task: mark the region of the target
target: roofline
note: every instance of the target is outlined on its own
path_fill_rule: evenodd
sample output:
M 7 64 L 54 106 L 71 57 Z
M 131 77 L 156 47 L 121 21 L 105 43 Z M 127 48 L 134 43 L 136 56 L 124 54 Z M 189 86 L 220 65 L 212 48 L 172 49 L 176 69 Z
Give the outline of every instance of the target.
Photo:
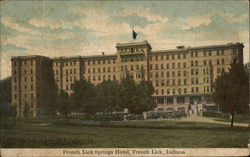
M 38 55 L 28 55 L 26 56 L 15 56 L 11 57 L 11 60 L 18 59 L 27 59 L 38 58 L 42 58 L 51 59 L 49 57 Z
M 181 48 L 177 49 L 165 50 L 161 50 L 151 51 L 151 53 L 167 53 L 182 52 L 186 52 L 190 50 L 208 49 L 224 48 L 226 48 L 238 46 L 244 47 L 243 43 L 236 42 L 238 43 L 228 43 L 224 45 L 211 45 L 205 46 L 189 47 Z
M 103 58 L 107 57 L 108 58 L 113 57 L 111 58 L 115 57 L 113 58 L 118 57 L 114 54 L 109 54 L 111 55 L 97 55 L 83 56 L 72 56 L 66 57 L 68 56 L 56 57 L 50 59 L 54 60 L 67 59 L 71 60 L 72 59 L 82 59 L 97 58 Z
M 149 49 L 152 49 L 151 45 L 149 44 L 147 40 L 146 40 L 142 42 L 137 42 L 123 43 L 118 43 L 116 44 L 116 48 L 120 47 L 133 46 L 147 45 L 151 48 Z

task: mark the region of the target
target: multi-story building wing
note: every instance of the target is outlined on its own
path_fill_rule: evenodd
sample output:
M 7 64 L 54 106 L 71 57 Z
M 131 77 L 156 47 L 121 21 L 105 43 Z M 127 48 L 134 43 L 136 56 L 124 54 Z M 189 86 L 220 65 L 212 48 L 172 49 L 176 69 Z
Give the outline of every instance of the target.
M 150 79 L 153 83 L 155 90 L 154 96 L 155 96 L 158 106 L 154 111 L 162 111 L 183 110 L 187 110 L 188 104 L 196 103 L 200 103 L 213 105 L 211 98 L 212 90 L 212 85 L 215 81 L 216 78 L 224 72 L 228 72 L 231 64 L 234 58 L 238 58 L 243 65 L 243 44 L 238 43 L 234 44 L 230 43 L 226 45 L 219 45 L 196 47 L 189 47 L 179 46 L 174 50 L 152 51 L 150 55 L 150 65 L 149 63 L 150 71 Z
M 59 91 L 61 90 L 65 90 L 68 94 L 71 94 L 72 92 L 72 83 L 73 85 L 75 81 L 80 80 L 81 80 L 84 72 L 84 65 L 81 56 L 76 56 L 78 57 L 65 57 L 53 58 L 53 68 L 55 80 Z
M 83 57 L 84 63 L 84 73 L 83 78 L 84 78 L 89 81 L 96 85 L 106 80 L 119 80 L 119 72 L 117 64 L 117 56 L 115 55 L 104 55 L 104 52 L 103 55 L 89 56 L 87 56 Z
M 20 57 L 13 57 L 12 60 L 12 104 L 16 106 L 17 112 L 17 116 L 21 117 L 24 116 L 25 108 L 27 108 L 26 112 L 31 116 L 46 114 L 49 113 L 45 110 L 45 106 L 49 104 L 50 99 L 49 92 L 45 92 L 47 85 L 51 84 L 49 78 L 53 77 L 50 72 L 51 66 L 51 61 L 48 57 L 38 56 L 24 56 Z M 53 89 L 53 86 L 50 86 L 51 90 Z
M 117 50 L 117 61 L 119 65 L 120 73 L 120 78 L 124 78 L 127 72 L 128 73 L 129 73 L 132 78 L 135 79 L 136 82 L 140 81 L 142 79 L 148 80 L 149 78 L 149 71 L 148 62 L 149 64 L 148 56 L 152 49 L 150 45 L 147 41 L 143 41 L 145 42 L 130 43 L 126 43 L 122 44 L 118 43 L 116 46 Z
M 238 58 L 243 65 L 243 44 L 239 43 L 222 45 L 217 45 L 194 47 L 177 46 L 177 49 L 169 50 L 152 51 L 150 44 L 146 41 L 143 42 L 121 43 L 116 44 L 117 51 L 114 55 L 104 55 L 106 54 L 91 56 L 63 57 L 50 59 L 46 57 L 38 56 L 16 57 L 12 57 L 12 103 L 16 105 L 20 116 L 22 114 L 24 106 L 28 101 L 34 111 L 45 102 L 38 98 L 39 89 L 39 85 L 46 82 L 43 77 L 39 77 L 43 71 L 41 67 L 40 61 L 45 59 L 48 63 L 47 66 L 50 66 L 50 62 L 53 62 L 52 66 L 54 73 L 52 74 L 59 90 L 64 90 L 72 95 L 72 84 L 78 80 L 85 79 L 96 85 L 106 80 L 115 80 L 120 81 L 128 73 L 137 83 L 143 79 L 152 81 L 155 91 L 153 95 L 158 106 L 153 110 L 159 112 L 166 112 L 176 110 L 187 110 L 189 104 L 197 103 L 212 104 L 211 95 L 213 90 L 212 85 L 217 77 L 222 73 L 228 71 L 234 58 Z M 38 112 L 33 112 L 34 117 Z

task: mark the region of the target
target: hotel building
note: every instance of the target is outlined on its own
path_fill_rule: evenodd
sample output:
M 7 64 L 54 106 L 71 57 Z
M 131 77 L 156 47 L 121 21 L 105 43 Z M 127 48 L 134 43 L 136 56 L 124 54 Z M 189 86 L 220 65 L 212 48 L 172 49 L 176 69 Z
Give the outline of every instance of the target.
M 40 59 L 51 61 L 51 68 L 53 68 L 54 74 L 52 74 L 59 90 L 63 89 L 70 94 L 72 93 L 72 85 L 76 80 L 87 79 L 95 85 L 105 80 L 115 80 L 120 81 L 128 72 L 137 83 L 143 79 L 152 81 L 155 91 L 153 95 L 158 106 L 153 110 L 157 112 L 165 112 L 177 110 L 187 110 L 188 104 L 199 103 L 209 105 L 213 105 L 211 98 L 212 90 L 212 85 L 217 77 L 223 72 L 227 72 L 234 58 L 239 58 L 243 65 L 243 49 L 244 47 L 242 43 L 230 43 L 223 45 L 217 45 L 194 47 L 177 46 L 177 48 L 172 50 L 167 50 L 153 51 L 149 43 L 145 41 L 143 42 L 121 43 L 116 44 L 117 52 L 112 55 L 104 55 L 106 54 L 91 56 L 59 57 L 50 59 L 46 57 L 38 56 L 12 57 L 12 103 L 17 106 L 18 114 L 22 115 L 24 104 L 28 104 L 32 109 L 33 113 L 35 117 L 39 108 L 43 103 L 35 93 L 40 93 L 39 89 L 36 85 L 41 85 L 39 75 L 41 72 L 42 67 L 38 64 Z M 24 69 L 34 70 L 32 74 L 23 72 Z M 24 86 L 30 86 L 34 83 L 32 90 L 28 91 Z M 29 80 L 27 82 L 23 81 L 26 77 L 31 79 L 31 74 L 33 77 L 33 81 Z M 29 59 L 33 61 L 32 65 L 28 64 Z M 33 92 L 33 97 L 30 96 Z

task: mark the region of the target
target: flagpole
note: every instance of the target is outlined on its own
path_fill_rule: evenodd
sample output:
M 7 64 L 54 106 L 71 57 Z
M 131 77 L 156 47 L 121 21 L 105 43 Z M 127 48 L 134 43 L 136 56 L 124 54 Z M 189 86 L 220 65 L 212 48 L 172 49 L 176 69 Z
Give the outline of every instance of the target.
M 132 42 L 134 42 L 133 33 L 134 30 L 132 26 Z

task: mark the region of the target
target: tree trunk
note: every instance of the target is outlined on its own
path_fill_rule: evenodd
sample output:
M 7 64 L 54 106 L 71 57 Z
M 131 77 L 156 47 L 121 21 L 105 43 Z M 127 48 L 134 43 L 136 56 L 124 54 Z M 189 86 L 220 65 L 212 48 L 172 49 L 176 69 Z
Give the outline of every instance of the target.
M 234 115 L 234 112 L 232 112 L 231 115 L 231 128 L 233 128 Z

